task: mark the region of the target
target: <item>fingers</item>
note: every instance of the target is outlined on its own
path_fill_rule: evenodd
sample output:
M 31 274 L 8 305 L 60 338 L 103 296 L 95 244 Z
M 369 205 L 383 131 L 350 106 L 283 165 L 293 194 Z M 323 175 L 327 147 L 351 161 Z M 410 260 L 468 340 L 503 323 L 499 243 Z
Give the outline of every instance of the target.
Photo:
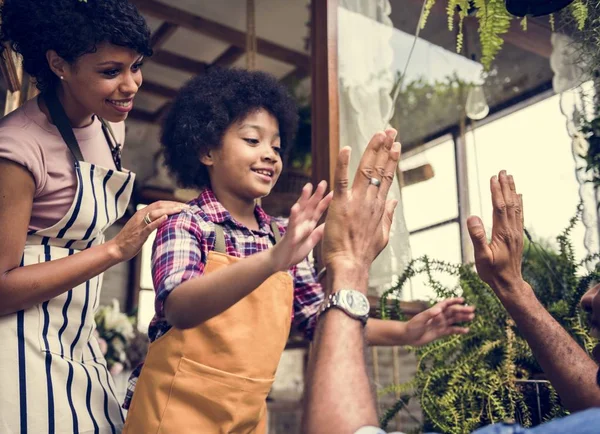
M 508 221 L 506 205 L 503 194 L 501 185 L 497 177 L 493 176 L 490 181 L 490 187 L 492 199 L 493 211 L 493 231 L 505 231 L 507 227 Z
M 312 190 L 313 192 L 313 187 L 311 183 L 306 183 L 302 189 L 301 194 L 296 203 L 300 206 L 300 209 L 303 209 L 311 196 Z
M 498 178 L 500 185 L 506 209 L 507 222 L 511 227 L 515 227 L 516 223 L 515 210 L 515 199 L 514 180 L 511 185 L 512 177 L 508 176 L 505 170 L 502 170 L 499 174 Z
M 388 158 L 386 164 L 384 168 L 383 173 L 381 180 L 381 184 L 379 188 L 378 195 L 382 200 L 386 199 L 390 188 L 394 180 L 401 152 L 401 144 L 398 142 L 394 142 L 388 154 Z
M 487 258 L 489 257 L 489 246 L 487 240 L 486 233 L 482 222 L 480 218 L 475 216 L 472 216 L 467 219 L 467 226 L 470 237 L 474 248 L 474 252 L 476 260 Z
M 382 188 L 386 169 L 388 165 L 389 156 L 397 133 L 393 128 L 385 131 L 385 138 L 383 142 L 383 146 L 380 147 L 375 158 L 375 162 L 372 173 L 370 174 L 363 172 L 368 178 L 369 183 L 368 183 L 366 203 L 371 203 L 372 199 L 379 196 L 380 189 Z M 377 185 L 371 183 L 371 178 L 376 180 L 380 183 Z M 385 201 L 385 196 L 383 200 Z
M 351 152 L 351 147 L 344 147 L 340 150 L 336 164 L 334 178 L 334 198 L 339 197 L 337 196 L 343 197 L 346 193 L 349 185 L 348 172 L 349 161 Z
M 314 212 L 313 217 L 313 221 L 318 222 L 321 218 L 322 216 L 329 206 L 333 198 L 333 192 L 329 192 L 324 198 L 320 200 Z
M 415 322 L 419 325 L 424 325 L 428 323 L 437 317 L 441 314 L 443 310 L 438 304 L 414 316 L 411 321 Z
M 312 232 L 309 237 L 310 248 L 311 250 L 322 240 L 324 232 L 325 225 L 321 224 L 313 231 Z
M 169 201 L 158 201 L 138 211 L 138 212 L 142 217 L 144 222 L 148 224 L 148 219 L 152 224 L 157 220 L 170 215 L 176 214 L 180 212 L 185 209 L 189 208 L 189 206 L 179 202 Z
M 375 174 L 375 167 L 380 150 L 384 147 L 385 141 L 389 138 L 384 132 L 378 132 L 373 136 L 368 144 L 359 164 L 353 183 L 353 194 L 355 190 L 358 197 L 365 197 L 370 185 L 370 180 Z M 372 188 L 377 188 L 373 186 Z
M 148 235 L 155 230 L 160 226 L 168 219 L 168 215 L 164 214 L 163 215 L 154 220 L 149 224 L 147 224 L 145 228 L 146 236 Z
M 518 194 L 519 207 L 520 213 L 520 217 L 517 222 L 518 224 L 519 233 L 523 233 L 524 229 L 524 215 L 523 198 L 522 194 Z

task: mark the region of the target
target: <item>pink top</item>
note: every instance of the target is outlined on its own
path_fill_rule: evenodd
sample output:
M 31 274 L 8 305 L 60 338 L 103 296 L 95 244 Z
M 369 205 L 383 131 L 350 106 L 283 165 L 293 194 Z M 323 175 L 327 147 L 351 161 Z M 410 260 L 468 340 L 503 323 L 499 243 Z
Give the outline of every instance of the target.
M 36 188 L 33 203 L 29 229 L 37 230 L 47 228 L 58 222 L 68 211 L 74 199 L 77 183 L 73 157 L 57 129 L 40 109 L 37 97 L 28 101 L 21 107 L 0 120 L 0 157 L 20 164 L 29 170 L 33 176 Z M 85 161 L 103 167 L 116 169 L 99 120 L 95 118 L 92 124 L 83 128 L 75 128 L 74 132 Z M 118 143 L 123 144 L 125 133 L 124 122 L 111 125 Z

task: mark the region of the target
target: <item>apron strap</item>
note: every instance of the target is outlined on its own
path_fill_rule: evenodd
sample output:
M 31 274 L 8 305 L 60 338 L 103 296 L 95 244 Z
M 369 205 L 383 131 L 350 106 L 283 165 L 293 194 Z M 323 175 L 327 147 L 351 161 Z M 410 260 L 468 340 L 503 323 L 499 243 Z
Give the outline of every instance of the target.
M 226 254 L 226 247 L 225 240 L 224 231 L 222 226 L 218 224 L 214 224 L 215 232 L 215 243 L 213 249 L 213 251 L 218 252 L 216 253 Z
M 114 164 L 118 171 L 122 171 L 121 158 L 121 152 L 122 146 L 117 142 L 116 137 L 110 124 L 103 119 L 98 117 L 102 125 L 102 129 L 106 140 L 109 146 L 113 160 Z
M 81 151 L 66 114 L 62 105 L 59 100 L 55 90 L 49 90 L 43 93 L 44 100 L 48 108 L 52 121 L 57 128 L 67 146 L 74 157 L 78 166 L 78 161 L 84 161 Z
M 275 221 L 271 221 L 271 222 L 270 226 L 274 236 L 275 242 L 275 244 L 279 243 L 281 239 L 281 234 L 279 230 L 279 228 Z

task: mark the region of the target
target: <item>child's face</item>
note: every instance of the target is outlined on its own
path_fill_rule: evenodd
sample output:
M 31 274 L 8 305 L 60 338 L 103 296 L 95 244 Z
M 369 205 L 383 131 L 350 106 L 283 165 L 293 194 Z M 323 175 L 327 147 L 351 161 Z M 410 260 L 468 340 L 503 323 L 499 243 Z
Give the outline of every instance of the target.
M 226 130 L 221 147 L 211 151 L 208 156 L 202 157 L 202 161 L 208 168 L 212 188 L 218 196 L 224 193 L 251 202 L 258 198 L 268 195 L 278 179 L 282 169 L 282 162 L 280 154 L 280 141 L 278 123 L 275 117 L 261 108 L 240 121 L 233 124 Z

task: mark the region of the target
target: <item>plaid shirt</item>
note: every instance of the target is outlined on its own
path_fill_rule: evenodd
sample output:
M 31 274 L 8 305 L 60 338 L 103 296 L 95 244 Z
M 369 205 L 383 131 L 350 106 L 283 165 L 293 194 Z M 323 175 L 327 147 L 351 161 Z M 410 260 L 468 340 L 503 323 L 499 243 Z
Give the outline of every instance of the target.
M 163 335 L 171 328 L 164 315 L 164 302 L 171 291 L 182 283 L 203 274 L 209 252 L 214 249 L 215 237 L 214 224 L 220 224 L 224 228 L 227 254 L 234 257 L 245 257 L 269 249 L 273 244 L 274 237 L 270 226 L 272 218 L 266 214 L 262 208 L 256 206 L 255 213 L 259 226 L 259 231 L 251 230 L 235 220 L 217 199 L 211 189 L 204 189 L 198 198 L 188 203 L 190 208 L 170 217 L 157 231 L 153 248 L 152 263 L 153 281 L 156 293 L 155 306 L 155 315 L 149 327 L 149 337 L 151 342 Z M 322 288 L 317 282 L 313 263 L 307 258 L 288 271 L 294 280 L 294 302 L 292 314 L 293 327 L 303 332 L 311 340 L 316 322 L 317 312 L 324 298 Z M 131 401 L 137 380 L 141 371 L 142 364 L 133 371 L 129 380 L 128 389 L 123 407 L 127 409 Z M 285 222 L 274 219 L 282 236 L 287 228 Z

